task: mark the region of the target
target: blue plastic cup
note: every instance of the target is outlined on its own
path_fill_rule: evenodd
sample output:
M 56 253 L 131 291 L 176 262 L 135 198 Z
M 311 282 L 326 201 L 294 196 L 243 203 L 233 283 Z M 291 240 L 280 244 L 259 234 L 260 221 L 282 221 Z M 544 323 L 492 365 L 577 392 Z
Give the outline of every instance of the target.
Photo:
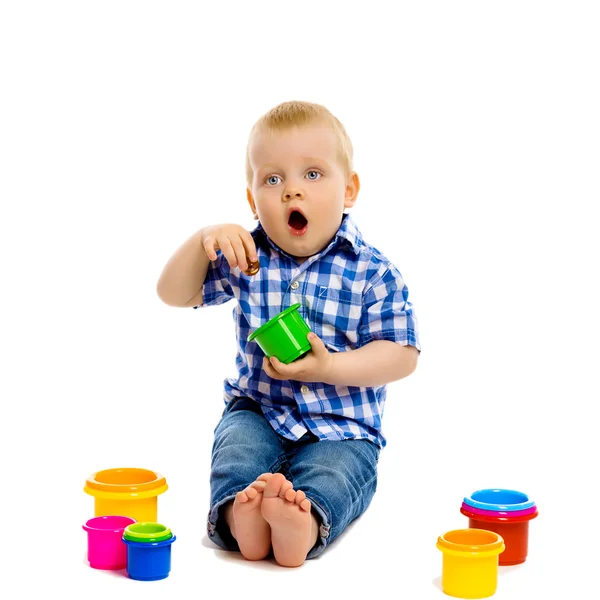
M 493 511 L 506 511 L 508 512 L 526 510 L 531 508 L 536 504 L 527 495 L 522 492 L 508 489 L 498 488 L 490 488 L 478 490 L 472 493 L 470 497 L 464 497 L 463 502 L 472 507 L 479 509 Z
M 123 538 L 123 542 L 127 545 L 127 571 L 130 578 L 135 580 L 150 581 L 158 580 L 167 578 L 171 569 L 171 544 L 175 541 L 176 537 L 174 536 L 170 538 L 159 542 L 136 542 Z

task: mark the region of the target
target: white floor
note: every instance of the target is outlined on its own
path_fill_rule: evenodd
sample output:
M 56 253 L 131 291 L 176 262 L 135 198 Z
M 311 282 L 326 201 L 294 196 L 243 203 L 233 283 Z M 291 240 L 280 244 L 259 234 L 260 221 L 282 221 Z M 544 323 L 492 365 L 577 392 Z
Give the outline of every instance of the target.
M 57 469 L 46 483 L 61 496 L 53 498 L 49 490 L 38 498 L 23 498 L 12 514 L 30 515 L 15 525 L 19 533 L 9 547 L 4 546 L 11 569 L 2 578 L 17 581 L 10 598 L 30 598 L 54 589 L 64 598 L 79 597 L 112 599 L 163 598 L 165 593 L 177 598 L 211 597 L 261 599 L 274 592 L 331 597 L 363 597 L 441 599 L 441 554 L 435 547 L 437 536 L 449 530 L 467 527 L 467 519 L 458 511 L 463 495 L 495 483 L 527 491 L 537 502 L 540 516 L 531 522 L 529 557 L 524 565 L 499 568 L 497 599 L 592 598 L 597 568 L 594 534 L 567 506 L 579 496 L 561 492 L 573 482 L 565 472 L 548 477 L 538 454 L 537 467 L 524 460 L 522 468 L 502 469 L 478 472 L 479 458 L 451 464 L 458 454 L 449 449 L 448 456 L 429 445 L 428 433 L 418 434 L 403 428 L 408 435 L 403 439 L 396 435 L 382 455 L 380 471 L 381 482 L 371 507 L 321 557 L 293 570 L 282 568 L 272 561 L 250 563 L 236 553 L 222 552 L 204 536 L 204 518 L 206 510 L 206 473 L 200 461 L 196 480 L 189 474 L 195 463 L 165 450 L 164 459 L 172 466 L 164 473 L 171 488 L 159 498 L 159 521 L 170 526 L 178 538 L 172 547 L 172 572 L 166 580 L 154 582 L 131 581 L 124 572 L 97 571 L 88 566 L 86 558 L 86 535 L 80 525 L 93 514 L 93 499 L 81 491 L 87 473 L 82 469 L 86 459 L 74 453 L 71 469 Z M 391 409 L 388 422 L 391 426 L 403 409 Z

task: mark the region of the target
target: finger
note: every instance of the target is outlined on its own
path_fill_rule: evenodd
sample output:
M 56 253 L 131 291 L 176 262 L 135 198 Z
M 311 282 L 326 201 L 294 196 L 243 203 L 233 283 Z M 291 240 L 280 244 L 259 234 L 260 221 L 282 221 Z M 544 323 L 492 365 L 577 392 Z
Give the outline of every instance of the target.
M 311 346 L 312 351 L 316 354 L 321 354 L 324 352 L 328 352 L 323 341 L 315 334 L 312 331 L 307 337 L 309 342 Z
M 216 251 L 219 247 L 216 239 L 212 236 L 207 236 L 203 243 L 204 249 L 209 259 L 209 260 L 213 261 L 217 259 Z
M 256 248 L 254 240 L 249 232 L 245 230 L 240 232 L 240 236 L 243 242 L 245 249 L 245 254 L 251 262 L 255 262 L 258 260 Z
M 218 241 L 222 251 L 226 258 L 230 266 L 230 267 L 234 268 L 238 266 L 237 259 L 233 248 L 229 239 L 226 237 Z
M 291 367 L 282 362 L 273 355 L 270 359 L 270 365 L 279 375 L 283 376 L 287 376 L 291 375 L 294 371 L 293 367 Z
M 236 256 L 237 264 L 241 270 L 246 270 L 248 267 L 246 256 L 246 250 L 242 241 L 240 237 L 233 236 L 228 239 L 230 243 Z
M 272 378 L 278 380 L 282 380 L 283 378 L 273 367 L 270 363 L 267 357 L 263 357 L 263 368 L 267 375 Z

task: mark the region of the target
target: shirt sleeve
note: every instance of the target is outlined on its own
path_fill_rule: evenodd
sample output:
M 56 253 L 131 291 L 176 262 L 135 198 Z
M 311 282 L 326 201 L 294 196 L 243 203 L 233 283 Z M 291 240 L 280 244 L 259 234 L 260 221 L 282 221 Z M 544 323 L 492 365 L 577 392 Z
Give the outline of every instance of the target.
M 206 277 L 203 286 L 203 304 L 193 308 L 198 308 L 223 304 L 234 297 L 234 291 L 230 281 L 230 272 L 228 263 L 221 251 L 218 251 L 216 260 L 210 262 Z
M 421 350 L 419 339 L 418 324 L 412 305 L 408 299 L 408 290 L 400 273 L 393 267 L 389 267 L 385 272 L 366 288 L 363 298 L 363 308 L 358 332 L 359 346 L 362 346 L 374 340 L 387 340 L 396 342 L 402 345 L 411 345 Z

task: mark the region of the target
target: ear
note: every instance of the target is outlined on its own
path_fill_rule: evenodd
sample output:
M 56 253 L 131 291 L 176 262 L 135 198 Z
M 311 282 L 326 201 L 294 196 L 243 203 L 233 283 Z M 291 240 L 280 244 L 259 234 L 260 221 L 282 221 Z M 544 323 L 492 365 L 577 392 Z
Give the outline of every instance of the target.
M 353 172 L 349 175 L 345 190 L 344 207 L 349 208 L 355 204 L 360 188 L 360 181 L 357 172 Z
M 248 187 L 247 190 L 247 199 L 253 214 L 253 218 L 258 221 L 258 214 L 256 210 L 255 202 L 251 191 Z

